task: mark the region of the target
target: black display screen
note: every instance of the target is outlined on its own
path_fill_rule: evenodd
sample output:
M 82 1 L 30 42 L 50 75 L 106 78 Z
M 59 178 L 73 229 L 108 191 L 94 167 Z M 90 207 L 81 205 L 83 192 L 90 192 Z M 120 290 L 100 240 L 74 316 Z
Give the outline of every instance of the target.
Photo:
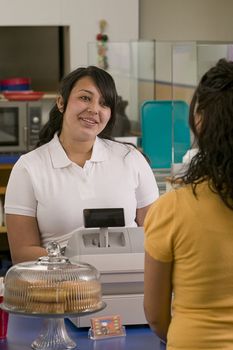
M 100 208 L 98 209 L 85 209 L 83 210 L 84 220 L 84 225 L 86 228 L 103 227 L 120 227 L 125 226 L 124 209 L 122 208 Z

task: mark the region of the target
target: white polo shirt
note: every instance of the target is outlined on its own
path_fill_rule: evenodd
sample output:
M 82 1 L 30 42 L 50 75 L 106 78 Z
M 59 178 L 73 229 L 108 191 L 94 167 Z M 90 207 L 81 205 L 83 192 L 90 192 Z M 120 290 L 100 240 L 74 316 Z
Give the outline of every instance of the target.
M 41 235 L 41 240 L 44 247 L 52 240 L 59 242 L 62 246 L 66 245 L 72 231 L 84 225 L 83 216 L 83 208 L 124 208 L 125 222 L 126 226 L 135 226 L 136 208 L 142 208 L 152 203 L 159 195 L 158 188 L 152 170 L 143 155 L 134 147 L 96 137 L 91 158 L 86 162 L 83 168 L 79 166 L 68 158 L 56 134 L 53 139 L 48 143 L 20 157 L 12 169 L 7 188 L 5 200 L 5 213 L 36 217 Z

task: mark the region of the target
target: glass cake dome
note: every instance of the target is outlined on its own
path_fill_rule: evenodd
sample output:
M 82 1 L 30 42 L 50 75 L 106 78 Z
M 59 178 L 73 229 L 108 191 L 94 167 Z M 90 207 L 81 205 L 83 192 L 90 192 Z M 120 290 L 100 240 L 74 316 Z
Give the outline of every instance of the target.
M 59 244 L 55 242 L 51 242 L 47 248 L 48 256 L 41 257 L 37 261 L 21 263 L 12 266 L 7 272 L 5 279 L 4 296 L 1 308 L 7 312 L 29 316 L 38 316 L 43 318 L 43 326 L 37 338 L 32 342 L 31 347 L 35 350 L 58 350 L 73 349 L 77 346 L 76 342 L 71 339 L 66 330 L 64 321 L 64 317 L 71 316 L 82 316 L 102 310 L 106 305 L 102 300 L 102 293 L 100 281 L 100 275 L 97 269 L 93 266 L 86 263 L 71 263 L 67 257 L 62 256 Z
M 37 314 L 41 315 L 46 314 L 73 314 L 88 312 L 92 312 L 102 308 L 102 294 L 100 280 L 100 275 L 96 268 L 86 263 L 71 263 L 69 259 L 61 255 L 60 248 L 57 242 L 52 242 L 48 247 L 48 256 L 41 257 L 37 261 L 20 263 L 13 266 L 8 270 L 5 278 L 4 301 L 3 306 L 5 310 L 17 313 L 32 314 Z

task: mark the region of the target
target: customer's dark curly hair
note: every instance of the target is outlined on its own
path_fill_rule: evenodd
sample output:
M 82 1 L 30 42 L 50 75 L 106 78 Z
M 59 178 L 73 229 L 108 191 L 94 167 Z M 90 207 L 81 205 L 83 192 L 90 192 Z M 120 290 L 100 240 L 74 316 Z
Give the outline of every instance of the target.
M 224 59 L 220 59 L 215 66 L 208 70 L 201 79 L 198 85 L 191 102 L 189 116 L 189 123 L 195 137 L 199 151 L 192 159 L 190 166 L 186 173 L 182 178 L 184 183 L 192 185 L 193 192 L 196 196 L 196 185 L 207 180 L 210 188 L 214 192 L 218 194 L 227 207 L 233 210 L 233 62 Z

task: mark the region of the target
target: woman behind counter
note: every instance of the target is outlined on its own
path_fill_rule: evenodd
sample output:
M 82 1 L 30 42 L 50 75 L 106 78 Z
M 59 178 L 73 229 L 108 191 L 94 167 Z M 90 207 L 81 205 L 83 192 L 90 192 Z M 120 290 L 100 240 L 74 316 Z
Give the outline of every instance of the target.
M 111 132 L 115 123 L 117 94 L 114 81 L 110 74 L 103 70 L 94 66 L 90 66 L 86 68 L 78 68 L 66 76 L 61 83 L 60 91 L 55 105 L 51 111 L 49 120 L 40 133 L 40 140 L 36 149 L 20 157 L 12 169 L 7 188 L 5 202 L 6 221 L 10 250 L 13 263 L 35 259 L 46 254 L 46 246 L 50 241 L 55 240 L 65 247 L 72 231 L 83 226 L 83 208 L 124 208 L 126 226 L 142 226 L 146 212 L 152 203 L 158 196 L 158 188 L 152 170 L 144 157 L 135 147 L 111 140 Z
M 202 77 L 194 95 L 190 107 L 190 125 L 198 144 L 199 152 L 192 158 L 190 166 L 186 174 L 182 179 L 185 185 L 160 197 L 150 209 L 145 220 L 145 294 L 144 299 L 145 313 L 150 326 L 163 340 L 167 340 L 167 350 L 176 350 L 219 349 L 224 350 L 233 348 L 233 167 L 233 63 L 222 59 Z M 172 303 L 172 318 L 171 311 L 172 290 L 175 298 Z

